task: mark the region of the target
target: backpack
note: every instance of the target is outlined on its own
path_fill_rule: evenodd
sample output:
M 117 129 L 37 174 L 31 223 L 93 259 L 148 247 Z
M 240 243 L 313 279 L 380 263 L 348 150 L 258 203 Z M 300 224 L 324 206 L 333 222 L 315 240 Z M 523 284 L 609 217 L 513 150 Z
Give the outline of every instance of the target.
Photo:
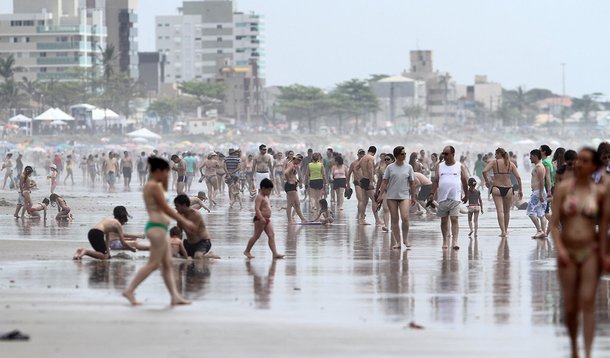
M 138 160 L 137 165 L 137 170 L 140 172 L 144 171 L 144 162 L 141 156 Z

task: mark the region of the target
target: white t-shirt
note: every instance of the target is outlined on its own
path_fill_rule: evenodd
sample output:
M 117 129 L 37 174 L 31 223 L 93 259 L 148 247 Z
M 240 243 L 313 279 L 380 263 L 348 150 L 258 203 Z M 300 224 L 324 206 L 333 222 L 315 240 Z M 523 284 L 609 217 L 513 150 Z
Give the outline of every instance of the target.
M 447 166 L 444 162 L 439 165 L 438 201 L 441 202 L 450 199 L 450 200 L 459 201 L 461 200 L 462 185 L 461 178 L 461 163 L 457 162 L 451 166 Z
M 392 164 L 388 165 L 384 172 L 383 179 L 388 181 L 386 198 L 393 200 L 402 200 L 410 198 L 410 182 L 413 182 L 415 178 L 414 171 L 411 165 L 407 163 L 404 163 L 400 166 L 393 162 Z

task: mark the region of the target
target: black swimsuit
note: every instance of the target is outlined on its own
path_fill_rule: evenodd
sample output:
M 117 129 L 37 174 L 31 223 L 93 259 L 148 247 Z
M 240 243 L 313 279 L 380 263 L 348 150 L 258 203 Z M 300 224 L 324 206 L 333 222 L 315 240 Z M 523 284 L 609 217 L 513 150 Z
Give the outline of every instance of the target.
M 511 187 L 507 187 L 493 186 L 497 188 L 498 188 L 499 192 L 502 197 L 506 197 L 506 196 L 510 190 L 513 190 L 513 195 L 514 193 L 514 189 L 511 185 Z M 496 161 L 496 165 L 497 171 L 498 172 L 493 175 L 509 175 L 511 174 L 510 169 L 510 163 L 509 166 L 508 172 L 504 173 L 500 172 L 499 167 L 497 160 Z

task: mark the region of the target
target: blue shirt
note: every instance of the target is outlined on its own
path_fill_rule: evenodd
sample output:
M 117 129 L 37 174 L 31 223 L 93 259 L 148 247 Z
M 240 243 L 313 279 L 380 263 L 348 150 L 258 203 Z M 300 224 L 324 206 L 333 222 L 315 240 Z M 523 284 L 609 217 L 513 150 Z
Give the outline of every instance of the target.
M 184 159 L 186 163 L 186 171 L 188 174 L 192 174 L 196 171 L 195 170 L 197 164 L 197 160 L 195 157 L 191 156 L 188 156 L 184 158 Z

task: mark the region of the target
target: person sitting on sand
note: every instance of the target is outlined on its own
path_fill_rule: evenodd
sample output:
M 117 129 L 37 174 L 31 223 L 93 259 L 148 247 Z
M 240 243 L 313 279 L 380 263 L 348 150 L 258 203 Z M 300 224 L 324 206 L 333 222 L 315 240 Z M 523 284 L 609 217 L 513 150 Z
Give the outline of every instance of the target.
M 58 210 L 58 213 L 55 220 L 71 220 L 72 218 L 71 212 L 71 208 L 67 205 L 65 199 L 61 196 L 54 193 L 49 196 L 50 205 L 54 207 L 56 206 Z
M 182 226 L 179 222 L 178 225 L 186 234 L 186 238 L 183 242 L 184 246 L 189 257 L 196 259 L 211 258 L 219 259 L 220 257 L 214 254 L 211 250 L 211 241 L 204 222 L 200 214 L 189 206 L 190 202 L 189 198 L 185 195 L 182 194 L 177 196 L 174 200 L 175 207 L 178 213 L 194 224 L 193 230 Z
M 255 258 L 250 252 L 252 248 L 261 235 L 263 231 L 268 235 L 268 244 L 272 252 L 274 259 L 283 258 L 283 254 L 278 253 L 276 248 L 274 230 L 271 221 L 271 209 L 269 197 L 273 189 L 273 182 L 267 178 L 263 178 L 260 183 L 260 188 L 255 200 L 255 215 L 253 220 L 254 224 L 254 233 L 248 242 L 244 254 L 249 259 Z
M 144 266 L 140 268 L 129 285 L 121 294 L 133 305 L 139 304 L 135 297 L 135 289 L 154 271 L 160 268 L 165 283 L 171 297 L 171 305 L 191 304 L 191 302 L 183 298 L 177 290 L 172 263 L 172 257 L 169 242 L 169 224 L 171 219 L 175 220 L 184 228 L 191 230 L 196 229 L 194 224 L 169 207 L 165 199 L 165 193 L 168 187 L 168 180 L 170 169 L 169 163 L 161 158 L 151 156 L 148 160 L 150 171 L 149 179 L 143 188 L 143 198 L 150 219 L 145 226 L 145 232 L 151 243 L 149 260 Z
M 174 226 L 169 230 L 170 238 L 170 243 L 171 253 L 172 257 L 177 258 L 188 258 L 188 253 L 187 253 L 182 240 L 182 230 L 178 226 Z
M 319 202 L 320 209 L 318 214 L 317 217 L 312 221 L 315 222 L 319 220 L 323 225 L 331 224 L 334 220 L 334 213 L 329 209 L 327 200 L 325 199 L 320 199 Z
M 209 200 L 208 199 L 204 191 L 199 191 L 197 195 L 198 196 L 192 197 L 190 199 L 190 207 L 195 210 L 199 210 L 202 208 L 208 211 L 208 213 L 211 212 L 209 208 L 205 205 L 205 201 Z M 216 205 L 215 202 L 212 204 Z
M 122 226 L 128 221 L 128 214 L 126 208 L 122 206 L 118 206 L 114 208 L 113 213 L 114 218 L 106 218 L 97 223 L 94 227 L 89 230 L 88 235 L 88 239 L 93 249 L 93 250 L 82 248 L 77 249 L 73 257 L 74 260 L 79 260 L 84 256 L 89 256 L 97 259 L 104 260 L 110 259 L 110 236 L 113 232 L 117 235 L 124 248 L 135 252 L 136 248 L 132 246 L 126 241 Z
M 47 209 L 50 203 L 48 198 L 44 198 L 41 203 L 32 206 L 29 211 L 30 215 L 32 219 L 40 219 L 40 211 L 43 211 L 44 215 L 44 220 L 48 219 L 47 218 Z

